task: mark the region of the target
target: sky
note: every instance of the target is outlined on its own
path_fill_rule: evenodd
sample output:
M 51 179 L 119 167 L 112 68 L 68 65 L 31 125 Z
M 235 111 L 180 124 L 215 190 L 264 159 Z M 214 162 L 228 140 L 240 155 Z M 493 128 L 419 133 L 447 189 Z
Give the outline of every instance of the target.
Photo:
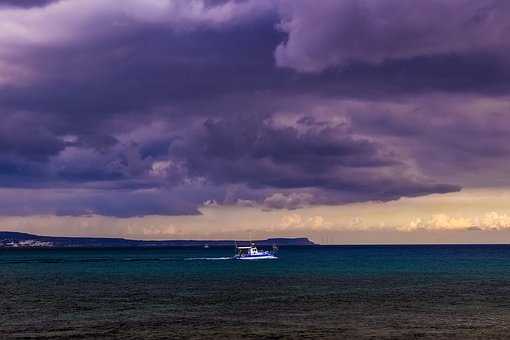
M 110 236 L 145 239 L 206 239 L 293 236 L 306 236 L 323 243 L 510 243 L 510 66 L 510 2 L 502 0 L 318 0 L 0 0 L 0 229 L 49 235 Z

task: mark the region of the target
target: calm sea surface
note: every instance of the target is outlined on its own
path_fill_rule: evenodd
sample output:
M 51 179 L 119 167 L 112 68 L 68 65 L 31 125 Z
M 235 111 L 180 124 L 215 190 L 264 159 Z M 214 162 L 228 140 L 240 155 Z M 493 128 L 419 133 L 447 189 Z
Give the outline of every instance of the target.
M 91 338 L 98 339 L 237 338 L 402 338 L 458 338 L 510 338 L 510 246 L 322 246 L 318 247 L 289 247 L 280 249 L 280 260 L 247 262 L 223 259 L 232 255 L 233 248 L 136 249 L 0 250 L 0 339 L 15 339 Z

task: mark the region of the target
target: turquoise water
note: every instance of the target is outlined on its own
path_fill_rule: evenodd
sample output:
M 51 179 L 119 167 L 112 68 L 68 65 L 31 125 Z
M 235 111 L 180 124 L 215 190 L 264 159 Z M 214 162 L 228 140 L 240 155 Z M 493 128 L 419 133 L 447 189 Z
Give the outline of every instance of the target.
M 178 338 L 403 338 L 508 338 L 510 319 L 510 246 L 322 246 L 281 248 L 279 260 L 245 262 L 225 259 L 233 254 L 233 248 L 102 249 L 0 250 L 0 338 L 52 338 L 155 339 Z

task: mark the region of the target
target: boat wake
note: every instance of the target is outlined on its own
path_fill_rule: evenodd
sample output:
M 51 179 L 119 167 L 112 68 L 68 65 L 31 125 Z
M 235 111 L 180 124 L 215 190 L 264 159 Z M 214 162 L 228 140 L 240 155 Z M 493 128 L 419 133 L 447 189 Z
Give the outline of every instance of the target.
M 185 260 L 199 260 L 206 261 L 213 260 L 211 261 L 218 260 L 231 260 L 234 258 L 232 257 L 198 257 L 196 258 L 185 258 Z

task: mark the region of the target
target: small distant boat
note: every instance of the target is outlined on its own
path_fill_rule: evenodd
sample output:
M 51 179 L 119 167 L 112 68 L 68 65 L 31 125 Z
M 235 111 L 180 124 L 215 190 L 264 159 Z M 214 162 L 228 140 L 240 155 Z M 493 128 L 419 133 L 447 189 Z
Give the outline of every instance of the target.
M 210 245 L 206 244 L 202 247 L 206 249 L 210 247 L 208 246 Z
M 251 242 L 250 246 L 244 247 L 240 247 L 235 244 L 236 249 L 236 253 L 233 258 L 239 260 L 260 260 L 275 259 L 279 259 L 276 255 L 278 249 L 274 245 L 272 251 L 262 250 L 258 250 L 254 243 Z

